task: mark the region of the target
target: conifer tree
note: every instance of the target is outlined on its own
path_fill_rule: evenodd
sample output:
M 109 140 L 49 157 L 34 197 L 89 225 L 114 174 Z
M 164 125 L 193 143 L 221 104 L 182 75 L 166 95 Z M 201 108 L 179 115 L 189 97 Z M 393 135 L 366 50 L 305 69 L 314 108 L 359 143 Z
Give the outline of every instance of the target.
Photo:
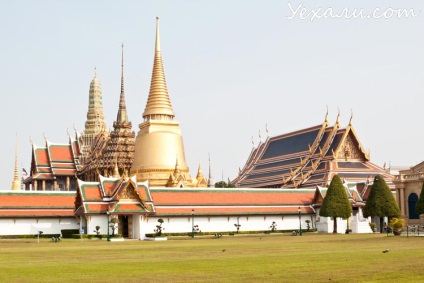
M 395 217 L 399 218 L 401 215 L 400 210 L 397 204 L 393 195 L 384 179 L 381 175 L 376 175 L 374 179 L 374 183 L 371 187 L 371 190 L 366 203 L 363 213 L 365 217 L 370 217 L 378 216 L 380 219 L 380 232 L 382 232 L 383 222 L 383 217 L 387 217 L 390 218 Z
M 350 217 L 352 213 L 352 208 L 348 198 L 347 194 L 340 178 L 338 175 L 334 175 L 326 194 L 319 212 L 320 216 L 328 217 L 332 217 L 334 222 L 333 233 L 337 233 L 337 217 L 341 218 L 346 219 Z
M 424 182 L 422 188 L 418 202 L 417 201 L 415 209 L 417 213 L 417 214 L 422 215 L 420 214 L 424 214 Z

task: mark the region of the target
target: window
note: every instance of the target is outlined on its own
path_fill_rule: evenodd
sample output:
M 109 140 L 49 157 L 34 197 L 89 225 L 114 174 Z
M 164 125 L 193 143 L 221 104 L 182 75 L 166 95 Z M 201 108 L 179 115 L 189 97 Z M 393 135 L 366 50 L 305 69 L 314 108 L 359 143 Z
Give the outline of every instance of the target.
M 411 193 L 408 198 L 408 203 L 409 219 L 418 219 L 420 218 L 418 214 L 415 209 L 416 205 L 416 204 L 418 201 L 418 195 L 414 193 Z

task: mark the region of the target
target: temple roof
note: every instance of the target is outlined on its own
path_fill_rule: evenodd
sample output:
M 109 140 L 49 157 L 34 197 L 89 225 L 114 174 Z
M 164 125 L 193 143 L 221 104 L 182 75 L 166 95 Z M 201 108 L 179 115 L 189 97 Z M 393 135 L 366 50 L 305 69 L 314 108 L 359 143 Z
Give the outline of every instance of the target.
M 51 180 L 58 176 L 73 176 L 77 173 L 78 159 L 79 147 L 77 142 L 70 138 L 68 144 L 53 143 L 46 140 L 46 147 L 40 147 L 33 144 L 32 147 L 32 155 L 30 175 L 29 178 L 25 179 L 25 183 L 29 182 L 35 179 Z
M 74 210 L 75 192 L 48 192 L 22 191 L 20 192 L 0 192 L 0 218 L 21 217 L 74 217 Z
M 147 182 L 137 182 L 135 178 L 107 178 L 100 176 L 100 182 L 87 182 L 78 180 L 78 184 L 77 197 L 75 203 L 75 215 L 92 214 L 103 214 L 108 212 L 112 214 L 127 213 L 138 213 L 147 214 L 154 213 L 155 210 L 149 190 Z
M 366 182 L 373 179 L 375 175 L 379 174 L 383 176 L 390 187 L 393 187 L 393 176 L 387 173 L 381 168 L 370 162 L 369 154 L 364 150 L 350 121 L 346 128 L 340 128 L 338 117 L 334 125 L 329 126 L 326 118 L 323 124 L 293 132 L 269 138 L 252 150 L 246 163 L 239 175 L 232 183 L 239 187 L 263 188 L 267 187 L 282 188 L 295 188 L 319 186 L 327 186 L 336 173 L 345 181 L 359 182 Z
M 208 188 L 200 189 L 180 189 L 158 188 L 150 188 L 157 215 L 161 216 L 168 215 L 191 215 L 193 208 L 196 215 L 226 215 L 253 214 L 257 215 L 270 214 L 289 214 L 298 213 L 299 206 L 302 213 L 313 213 L 312 203 L 315 193 L 315 189 L 290 189 L 286 190 L 274 189 L 247 189 L 243 188 L 231 189 L 212 189 Z

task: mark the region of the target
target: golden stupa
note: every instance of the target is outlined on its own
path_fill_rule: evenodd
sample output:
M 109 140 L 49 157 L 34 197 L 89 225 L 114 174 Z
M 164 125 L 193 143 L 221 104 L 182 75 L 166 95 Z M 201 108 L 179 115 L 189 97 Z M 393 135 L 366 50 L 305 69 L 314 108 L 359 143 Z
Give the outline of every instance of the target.
M 144 120 L 139 126 L 139 131 L 136 138 L 135 145 L 135 154 L 134 161 L 131 168 L 131 173 L 136 175 L 138 181 L 144 181 L 149 180 L 150 186 L 157 187 L 190 187 L 207 186 L 200 182 L 191 178 L 186 162 L 182 136 L 178 121 L 173 120 L 175 116 L 168 93 L 163 66 L 160 46 L 159 23 L 159 18 L 156 18 L 156 33 L 155 52 L 153 69 L 150 90 L 147 103 L 143 115 Z

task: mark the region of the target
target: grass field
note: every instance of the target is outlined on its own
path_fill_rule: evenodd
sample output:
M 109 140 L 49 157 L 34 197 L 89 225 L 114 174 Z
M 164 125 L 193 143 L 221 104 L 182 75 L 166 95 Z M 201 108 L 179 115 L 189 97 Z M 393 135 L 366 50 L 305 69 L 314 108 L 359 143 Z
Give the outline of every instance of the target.
M 276 282 L 424 282 L 424 238 L 388 237 L 384 234 L 364 235 L 331 235 L 305 234 L 300 236 L 278 235 L 230 236 L 215 239 L 209 236 L 202 238 L 173 238 L 167 241 L 156 242 L 129 240 L 122 242 L 111 242 L 95 240 L 64 240 L 56 243 L 43 238 L 38 245 L 37 239 L 0 240 L 0 282 L 263 282 L 267 281 Z M 390 249 L 389 253 L 382 253 L 386 249 Z

